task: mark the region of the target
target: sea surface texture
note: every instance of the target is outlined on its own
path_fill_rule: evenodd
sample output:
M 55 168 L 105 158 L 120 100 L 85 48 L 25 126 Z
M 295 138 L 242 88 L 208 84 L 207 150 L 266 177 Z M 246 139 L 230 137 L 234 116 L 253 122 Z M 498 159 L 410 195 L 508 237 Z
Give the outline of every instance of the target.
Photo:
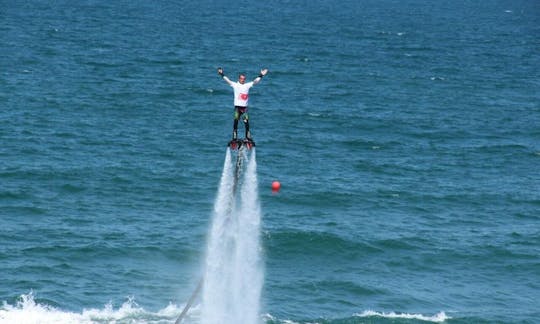
M 0 1 L 0 323 L 174 323 L 206 271 L 209 235 L 233 121 L 233 91 L 216 73 L 218 66 L 234 81 L 241 71 L 252 81 L 263 67 L 270 72 L 251 90 L 249 113 L 252 133 L 257 146 L 254 198 L 260 218 L 256 259 L 262 264 L 255 276 L 262 286 L 249 303 L 233 305 L 239 314 L 259 308 L 256 322 L 224 324 L 467 323 L 540 323 L 540 2 L 535 0 L 412 0 L 124 1 Z M 182 323 L 200 324 L 204 308 L 199 295 Z M 282 190 L 273 194 L 270 183 L 280 181 Z

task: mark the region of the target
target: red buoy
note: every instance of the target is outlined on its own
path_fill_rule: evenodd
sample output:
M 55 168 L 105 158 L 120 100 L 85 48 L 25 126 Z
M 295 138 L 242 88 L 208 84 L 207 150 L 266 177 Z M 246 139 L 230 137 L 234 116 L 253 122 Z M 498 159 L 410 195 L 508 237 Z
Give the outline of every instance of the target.
M 272 184 L 272 191 L 274 192 L 278 192 L 280 189 L 281 185 L 279 181 L 273 181 Z

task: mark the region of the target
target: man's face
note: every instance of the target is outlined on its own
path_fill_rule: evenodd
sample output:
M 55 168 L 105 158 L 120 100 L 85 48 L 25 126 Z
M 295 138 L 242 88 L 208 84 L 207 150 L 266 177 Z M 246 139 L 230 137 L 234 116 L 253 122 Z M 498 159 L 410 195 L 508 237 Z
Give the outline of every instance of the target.
M 239 83 L 244 84 L 245 82 L 246 76 L 244 75 L 239 75 Z

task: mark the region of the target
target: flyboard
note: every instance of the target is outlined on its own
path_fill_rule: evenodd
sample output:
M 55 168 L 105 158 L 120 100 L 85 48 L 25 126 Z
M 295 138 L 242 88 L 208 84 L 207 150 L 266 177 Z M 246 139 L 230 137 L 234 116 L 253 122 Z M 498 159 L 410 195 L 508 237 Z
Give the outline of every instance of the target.
M 237 187 L 238 182 L 240 178 L 242 169 L 242 163 L 244 159 L 244 150 L 250 150 L 255 146 L 255 142 L 251 139 L 244 138 L 246 139 L 235 139 L 231 140 L 228 144 L 229 149 L 233 151 L 237 151 L 237 158 L 235 166 L 234 178 L 232 192 L 233 190 L 233 195 L 236 195 Z M 175 322 L 175 324 L 180 324 L 193 304 L 202 289 L 204 281 L 202 277 L 199 281 L 197 286 L 181 313 Z
M 234 179 L 233 184 L 233 195 L 237 194 L 236 193 L 237 185 L 240 178 L 242 167 L 242 163 L 244 159 L 244 150 L 250 150 L 255 147 L 255 143 L 250 139 L 235 139 L 237 140 L 232 140 L 228 143 L 228 147 L 232 150 L 237 150 L 238 152 L 235 167 Z

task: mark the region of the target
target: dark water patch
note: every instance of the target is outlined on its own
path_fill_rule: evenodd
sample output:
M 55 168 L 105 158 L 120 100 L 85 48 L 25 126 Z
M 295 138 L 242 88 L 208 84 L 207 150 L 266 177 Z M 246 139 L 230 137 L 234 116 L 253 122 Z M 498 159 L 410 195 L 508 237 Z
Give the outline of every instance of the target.
M 19 189 L 17 190 L 7 190 L 5 189 L 0 192 L 0 199 L 5 200 L 24 200 L 29 198 L 32 196 L 28 191 Z
M 313 295 L 317 295 L 317 291 L 335 291 L 335 301 L 342 300 L 340 301 L 349 305 L 356 305 L 363 296 L 367 296 L 376 295 L 382 293 L 380 290 L 372 287 L 364 287 L 355 282 L 340 280 L 323 280 L 323 281 L 312 283 L 304 283 L 300 286 L 312 291 L 307 294 Z
M 5 214 L 3 215 L 17 215 L 21 217 L 28 216 L 40 216 L 45 215 L 48 213 L 48 209 L 43 207 L 31 206 L 2 206 L 4 207 L 0 207 L 0 211 L 1 209 Z
M 81 185 L 67 184 L 65 184 L 60 186 L 60 191 L 68 194 L 75 193 L 80 193 L 85 191 L 86 187 L 85 187 Z
M 292 194 L 287 197 L 282 198 L 280 201 L 290 205 L 305 206 L 310 209 L 316 209 L 321 208 L 324 210 L 335 207 L 342 209 L 357 207 L 356 202 L 357 193 L 351 192 L 343 192 L 343 189 L 337 189 L 336 191 L 329 191 L 306 193 L 302 193 Z M 317 187 L 317 184 L 313 185 Z
M 368 254 L 380 252 L 383 248 L 363 243 L 355 242 L 333 234 L 321 232 L 290 231 L 286 232 L 268 233 L 265 238 L 265 242 L 269 255 L 273 255 L 283 257 L 301 256 L 305 257 L 314 256 L 323 256 L 331 258 L 339 258 L 342 254 L 359 257 L 364 254 Z
M 418 251 L 424 248 L 426 241 L 430 241 L 419 237 L 412 237 L 408 238 L 404 237 L 405 238 L 393 239 L 386 239 L 377 242 L 373 244 L 380 249 L 384 251 L 390 250 L 394 252 L 399 251 Z
M 355 151 L 358 149 L 362 149 L 367 151 L 372 150 L 385 150 L 402 146 L 405 144 L 404 142 L 399 140 L 395 140 L 391 138 L 386 138 L 383 134 L 380 138 L 369 134 L 371 126 L 373 130 L 379 127 L 376 125 L 363 125 L 364 130 L 366 134 L 358 134 L 358 137 L 346 137 L 342 140 L 335 143 L 345 145 L 345 148 L 351 149 Z
M 352 166 L 354 169 L 363 173 L 369 173 L 372 177 L 383 176 L 395 176 L 401 178 L 413 175 L 419 176 L 418 175 L 427 171 L 436 171 L 442 169 L 436 165 L 423 166 L 417 164 L 413 164 L 409 158 L 401 158 L 397 157 L 395 158 L 382 156 L 378 160 L 376 156 L 386 149 L 376 146 L 373 152 L 368 152 L 370 158 L 361 158 L 352 162 Z

